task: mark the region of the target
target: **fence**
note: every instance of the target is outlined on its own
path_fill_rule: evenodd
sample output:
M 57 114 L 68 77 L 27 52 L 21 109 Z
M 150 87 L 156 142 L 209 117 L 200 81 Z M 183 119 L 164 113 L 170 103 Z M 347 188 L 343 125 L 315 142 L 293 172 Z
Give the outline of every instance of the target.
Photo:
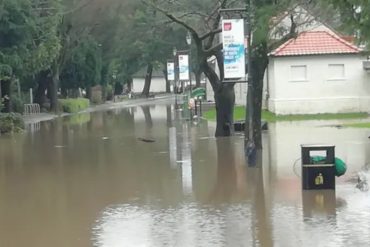
M 40 112 L 40 105 L 38 104 L 24 104 L 24 115 L 26 115 L 39 114 Z

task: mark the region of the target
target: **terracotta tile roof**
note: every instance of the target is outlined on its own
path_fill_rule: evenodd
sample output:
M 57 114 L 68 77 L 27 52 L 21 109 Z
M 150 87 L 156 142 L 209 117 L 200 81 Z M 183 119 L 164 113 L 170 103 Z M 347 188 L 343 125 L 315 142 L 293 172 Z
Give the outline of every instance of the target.
M 298 37 L 289 40 L 268 55 L 275 56 L 284 56 L 307 55 L 330 54 L 350 54 L 357 53 L 361 52 L 361 49 L 354 45 L 348 42 L 342 38 L 334 34 L 330 33 L 326 31 L 311 31 L 299 33 Z

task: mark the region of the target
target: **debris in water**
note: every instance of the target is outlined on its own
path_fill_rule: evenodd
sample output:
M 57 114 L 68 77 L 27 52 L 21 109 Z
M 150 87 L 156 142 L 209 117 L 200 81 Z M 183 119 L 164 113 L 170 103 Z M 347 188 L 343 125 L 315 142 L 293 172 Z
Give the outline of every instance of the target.
M 61 145 L 56 145 L 53 147 L 58 148 L 65 148 L 65 146 Z
M 366 174 L 364 174 L 366 173 L 362 171 L 358 173 L 358 175 L 356 187 L 357 188 L 362 191 L 365 192 L 369 190 L 368 179 Z
M 149 143 L 152 143 L 156 141 L 152 139 L 142 138 L 138 138 L 138 140 Z
M 109 137 L 102 137 L 102 140 L 109 140 Z

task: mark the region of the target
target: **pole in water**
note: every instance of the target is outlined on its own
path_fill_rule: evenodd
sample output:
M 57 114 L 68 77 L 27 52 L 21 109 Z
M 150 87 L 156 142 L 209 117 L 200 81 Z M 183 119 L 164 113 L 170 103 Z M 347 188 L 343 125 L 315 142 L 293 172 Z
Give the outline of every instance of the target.
M 253 117 L 254 112 L 253 111 L 253 86 L 252 82 L 253 80 L 252 71 L 252 67 L 251 54 L 252 50 L 251 46 L 252 40 L 251 41 L 252 25 L 251 15 L 252 9 L 252 1 L 250 1 L 247 7 L 247 28 L 248 26 L 247 35 L 248 35 L 247 40 L 247 51 L 248 85 L 248 89 L 246 103 L 247 104 L 246 111 L 246 115 L 245 124 L 249 126 L 245 128 L 245 155 L 248 160 L 249 166 L 254 166 L 256 163 L 256 147 L 254 142 Z

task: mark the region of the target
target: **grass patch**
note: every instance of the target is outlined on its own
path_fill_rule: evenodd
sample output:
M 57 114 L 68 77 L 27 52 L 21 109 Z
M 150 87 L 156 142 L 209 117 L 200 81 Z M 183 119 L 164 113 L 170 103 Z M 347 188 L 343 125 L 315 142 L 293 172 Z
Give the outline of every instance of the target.
M 88 108 L 90 104 L 90 102 L 88 99 L 84 98 L 77 98 L 75 99 L 60 99 L 59 102 L 63 111 L 64 112 L 71 113 L 75 113 L 79 112 Z
M 346 127 L 359 128 L 370 128 L 370 123 L 368 122 L 363 122 L 365 123 L 359 123 L 347 124 L 343 125 Z
M 268 111 L 264 110 L 262 112 L 262 119 L 268 122 L 283 121 L 292 121 L 315 120 L 323 120 L 346 119 L 359 119 L 368 117 L 368 113 L 351 113 L 329 114 L 313 114 L 291 115 L 277 115 Z M 234 109 L 234 118 L 236 121 L 245 119 L 245 106 L 236 106 Z M 215 121 L 216 119 L 216 112 L 215 108 L 204 113 L 204 117 L 208 120 Z

